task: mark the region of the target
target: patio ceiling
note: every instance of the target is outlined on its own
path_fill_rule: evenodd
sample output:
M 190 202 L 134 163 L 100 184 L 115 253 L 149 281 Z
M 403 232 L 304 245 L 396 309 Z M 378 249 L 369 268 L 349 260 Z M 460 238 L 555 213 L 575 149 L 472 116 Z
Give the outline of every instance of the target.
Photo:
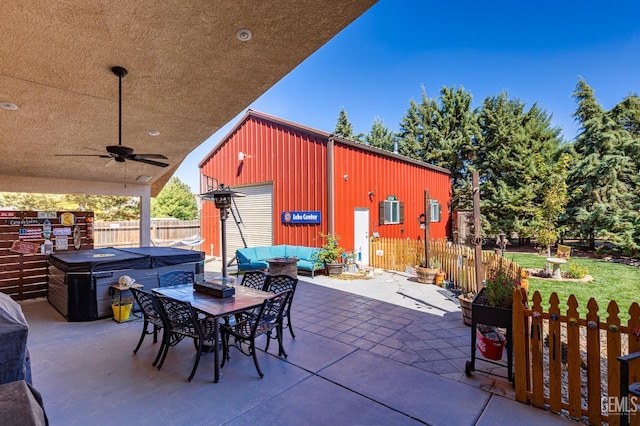
M 18 105 L 18 110 L 0 109 L 0 191 L 130 194 L 138 176 L 150 176 L 151 195 L 156 195 L 188 154 L 304 60 L 374 4 L 377 0 L 286 0 L 257 2 L 248 0 L 134 1 L 115 0 L 69 1 L 34 0 L 27 2 L 10 0 L 0 4 L 0 23 L 3 35 L 0 39 L 0 101 Z M 122 143 L 140 153 L 160 153 L 168 157 L 169 167 L 163 168 L 131 161 L 120 163 L 97 157 L 64 157 L 60 154 L 99 154 L 107 145 L 118 145 L 118 79 L 110 70 L 115 65 L 126 67 L 130 73 L 122 80 L 123 94 Z M 253 36 L 247 41 L 240 41 L 235 34 L 242 29 L 249 29 Z M 150 129 L 160 131 L 160 136 L 149 136 Z

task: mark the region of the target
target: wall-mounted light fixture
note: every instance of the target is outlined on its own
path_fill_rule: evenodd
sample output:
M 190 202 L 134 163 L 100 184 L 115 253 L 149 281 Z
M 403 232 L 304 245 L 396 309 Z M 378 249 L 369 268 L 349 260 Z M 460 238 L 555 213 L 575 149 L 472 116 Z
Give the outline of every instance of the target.
M 374 191 L 369 191 L 368 194 L 369 198 L 370 197 L 376 196 L 375 195 Z
M 238 153 L 238 161 L 243 161 L 247 158 L 251 158 L 251 156 L 241 151 L 241 152 Z
M 343 177 L 344 180 L 347 181 L 349 177 L 348 173 L 347 175 L 346 173 Z
M 146 182 L 150 181 L 152 177 L 150 176 L 143 175 L 139 175 L 136 179 L 137 182 Z

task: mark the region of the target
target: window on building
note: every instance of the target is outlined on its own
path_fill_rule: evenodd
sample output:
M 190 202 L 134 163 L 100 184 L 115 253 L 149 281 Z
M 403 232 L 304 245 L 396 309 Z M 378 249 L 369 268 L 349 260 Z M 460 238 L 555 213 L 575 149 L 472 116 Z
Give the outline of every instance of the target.
M 437 200 L 431 199 L 430 202 L 430 206 L 431 222 L 440 222 L 441 220 L 441 206 L 438 202 Z
M 384 200 L 379 203 L 379 225 L 390 224 L 402 224 L 404 221 L 404 203 L 398 201 L 392 200 Z

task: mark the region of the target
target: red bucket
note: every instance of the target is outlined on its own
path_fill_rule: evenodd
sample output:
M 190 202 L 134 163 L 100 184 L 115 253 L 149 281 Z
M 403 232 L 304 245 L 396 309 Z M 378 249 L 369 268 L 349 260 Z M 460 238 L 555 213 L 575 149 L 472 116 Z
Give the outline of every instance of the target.
M 483 357 L 493 360 L 501 360 L 505 343 L 505 337 L 495 328 L 483 328 L 482 333 L 478 327 L 476 330 L 477 340 L 477 347 Z

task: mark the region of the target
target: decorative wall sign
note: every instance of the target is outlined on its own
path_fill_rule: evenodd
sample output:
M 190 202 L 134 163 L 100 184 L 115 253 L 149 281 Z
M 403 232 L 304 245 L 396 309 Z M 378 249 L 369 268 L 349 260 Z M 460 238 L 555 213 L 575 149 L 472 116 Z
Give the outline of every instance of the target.
M 321 224 L 321 211 L 291 211 L 289 212 L 282 212 L 281 217 L 282 223 L 289 224 Z
M 56 250 L 60 251 L 61 250 L 68 250 L 68 237 L 64 236 L 57 236 L 55 240 L 56 246 Z
M 75 223 L 75 215 L 72 213 L 67 212 L 60 215 L 60 223 L 64 226 L 73 226 Z
M 51 212 L 44 212 L 41 211 L 37 212 L 37 217 L 40 219 L 56 219 L 57 215 L 57 214 L 55 211 Z
M 45 239 L 49 239 L 51 235 L 52 228 L 51 223 L 49 219 L 45 219 L 43 222 L 43 227 L 42 232 Z
M 73 229 L 73 240 L 74 248 L 78 251 L 81 247 L 82 240 L 81 235 L 81 231 L 79 226 L 75 225 Z
M 38 252 L 41 244 L 23 241 L 15 240 L 10 247 L 10 251 L 15 253 L 28 254 L 34 254 Z
M 68 227 L 64 227 L 62 228 L 54 228 L 53 230 L 53 234 L 56 236 L 68 236 L 72 235 L 72 228 Z
M 87 217 L 86 220 L 86 237 L 89 241 L 93 240 L 93 224 L 94 218 L 92 217 Z
M 34 240 L 41 239 L 42 237 L 42 228 L 40 227 L 31 227 L 27 228 L 19 228 L 18 233 L 19 239 L 24 240 Z

